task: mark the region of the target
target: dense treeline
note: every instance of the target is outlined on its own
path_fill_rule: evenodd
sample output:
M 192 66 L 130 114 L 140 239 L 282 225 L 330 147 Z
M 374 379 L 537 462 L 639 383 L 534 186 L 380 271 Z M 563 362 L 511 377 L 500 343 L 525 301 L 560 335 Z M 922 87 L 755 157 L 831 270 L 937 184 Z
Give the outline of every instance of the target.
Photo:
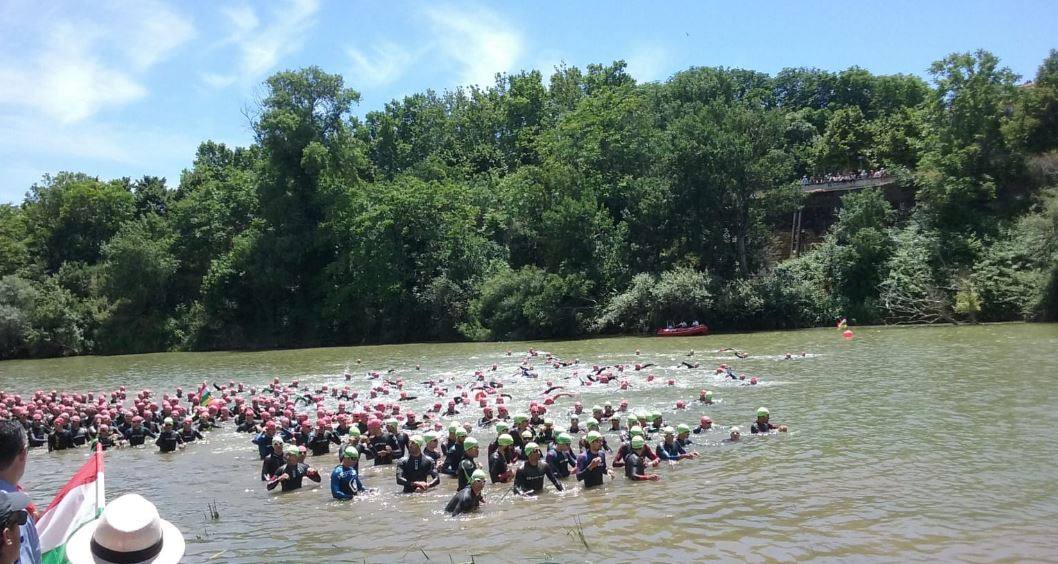
M 1049 187 L 1058 181 L 1058 52 L 1053 50 L 1027 86 L 988 53 L 954 54 L 931 66 L 931 83 L 908 75 L 876 76 L 856 67 L 838 73 L 790 68 L 774 76 L 741 69 L 691 68 L 662 83 L 635 84 L 622 63 L 560 68 L 547 80 L 536 71 L 498 77 L 493 87 L 411 95 L 357 119 L 349 112 L 360 96 L 335 76 L 314 67 L 273 75 L 253 122 L 256 142 L 246 149 L 205 141 L 175 189 L 159 178 L 105 180 L 63 171 L 34 185 L 20 206 L 0 206 L 0 354 L 9 357 L 226 348 L 285 347 L 421 340 L 545 338 L 648 330 L 668 321 L 699 319 L 718 330 L 799 327 L 828 324 L 842 314 L 859 323 L 1053 318 L 1058 310 L 1058 199 Z M 884 166 L 914 198 L 915 206 L 898 212 L 877 190 L 849 194 L 825 240 L 795 259 L 777 261 L 776 226 L 802 202 L 801 177 Z

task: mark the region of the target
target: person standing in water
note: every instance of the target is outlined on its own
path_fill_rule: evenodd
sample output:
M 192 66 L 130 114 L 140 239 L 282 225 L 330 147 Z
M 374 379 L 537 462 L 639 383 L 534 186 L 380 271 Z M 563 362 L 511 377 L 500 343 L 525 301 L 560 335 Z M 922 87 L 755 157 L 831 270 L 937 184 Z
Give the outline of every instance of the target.
M 514 487 L 516 493 L 523 495 L 538 494 L 544 490 L 544 476 L 548 478 L 558 491 L 563 491 L 563 485 L 558 480 L 549 465 L 545 462 L 541 462 L 541 451 L 539 445 L 534 442 L 530 442 L 525 445 L 524 450 L 526 461 L 516 473 Z
M 284 451 L 286 458 L 286 465 L 278 470 L 279 475 L 273 480 L 269 482 L 266 487 L 269 491 L 273 490 L 276 486 L 280 486 L 283 493 L 301 488 L 303 484 L 303 479 L 307 477 L 314 482 L 321 482 L 321 477 L 317 471 L 306 464 L 299 461 L 300 451 L 296 446 L 288 445 Z
M 757 420 L 751 425 L 751 434 L 758 434 L 767 433 L 778 428 L 779 427 L 769 422 L 770 412 L 766 407 L 760 407 L 756 413 Z
M 473 437 L 467 437 L 463 442 L 463 457 L 458 466 L 457 473 L 458 483 L 457 490 L 462 490 L 468 485 L 475 470 L 480 469 L 475 459 L 479 452 L 478 440 Z
M 497 437 L 497 449 L 489 455 L 489 470 L 490 478 L 492 483 L 508 483 L 514 474 L 510 467 L 508 460 L 508 451 L 511 449 L 514 442 L 512 436 L 504 432 Z
M 396 475 L 396 483 L 402 487 L 404 493 L 424 492 L 439 485 L 440 481 L 435 461 L 421 451 L 426 439 L 419 435 L 412 435 L 408 442 L 407 454 L 397 462 Z
M 591 431 L 586 436 L 587 449 L 578 456 L 576 477 L 578 481 L 584 482 L 584 487 L 589 488 L 602 485 L 604 476 L 609 475 L 612 479 L 613 474 L 608 468 L 606 463 L 605 454 L 602 450 L 602 435 L 596 431 Z
M 576 469 L 577 461 L 571 450 L 572 438 L 568 433 L 560 433 L 556 439 L 555 443 L 549 450 L 546 457 L 546 461 L 558 477 L 565 478 L 571 474 L 571 469 Z
M 645 438 L 637 435 L 630 440 L 631 451 L 625 456 L 624 464 L 625 474 L 628 479 L 635 481 L 655 481 L 660 480 L 659 474 L 649 474 L 645 471 L 648 460 L 645 454 L 646 446 Z
M 449 513 L 454 517 L 464 513 L 475 511 L 485 502 L 482 493 L 487 476 L 483 470 L 478 469 L 472 473 L 470 484 L 460 490 L 451 498 L 444 510 Z
M 366 490 L 354 466 L 359 457 L 359 452 L 355 447 L 347 446 L 343 451 L 342 462 L 334 468 L 331 475 L 330 486 L 332 497 L 338 500 L 350 500 L 359 493 Z

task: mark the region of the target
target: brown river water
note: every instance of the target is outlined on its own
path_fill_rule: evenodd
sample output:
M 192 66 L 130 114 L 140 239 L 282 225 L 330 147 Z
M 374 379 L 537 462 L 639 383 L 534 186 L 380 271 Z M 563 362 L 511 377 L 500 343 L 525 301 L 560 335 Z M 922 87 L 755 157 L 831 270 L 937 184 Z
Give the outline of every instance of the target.
M 724 432 L 693 436 L 701 458 L 660 469 L 660 482 L 630 483 L 620 474 L 602 487 L 585 492 L 571 476 L 560 494 L 549 485 L 537 499 L 504 494 L 508 486 L 486 485 L 487 505 L 472 515 L 449 519 L 442 510 L 456 485 L 449 479 L 427 494 L 399 495 L 391 468 L 362 463 L 364 484 L 379 491 L 343 504 L 331 500 L 326 481 L 289 494 L 267 493 L 259 479 L 260 461 L 248 435 L 234 433 L 231 424 L 180 452 L 162 455 L 151 449 L 114 449 L 105 454 L 108 499 L 133 491 L 148 497 L 186 535 L 188 562 L 471 562 L 694 562 L 707 560 L 786 561 L 1058 561 L 1058 325 L 1007 325 L 856 329 L 856 338 L 847 342 L 833 329 L 677 338 L 613 338 L 559 342 L 467 344 L 429 344 L 238 353 L 183 353 L 0 362 L 0 388 L 22 392 L 56 388 L 87 390 L 148 387 L 161 392 L 207 380 L 262 385 L 275 376 L 310 384 L 344 384 L 341 374 L 349 366 L 358 389 L 368 389 L 365 370 L 396 368 L 408 382 L 439 376 L 469 381 L 474 370 L 498 363 L 518 412 L 545 390 L 547 378 L 571 387 L 585 406 L 627 398 L 632 408 L 660 409 L 668 422 L 695 424 L 700 414 L 709 414 L 721 429 L 740 424 L 746 437 L 739 445 L 720 445 Z M 651 370 L 625 373 L 633 388 L 581 387 L 567 377 L 575 369 L 541 369 L 537 381 L 512 376 L 529 345 L 586 364 L 656 362 Z M 37 502 L 45 505 L 88 454 L 83 451 L 48 452 L 33 450 L 24 482 Z M 751 438 L 747 430 L 758 406 L 768 406 L 774 423 L 789 424 L 790 433 Z M 756 387 L 720 380 L 710 369 L 721 361 L 762 380 Z M 718 404 L 704 408 L 694 401 L 700 388 L 714 389 Z M 553 416 L 563 426 L 572 399 L 558 401 Z M 753 356 L 744 360 L 714 351 L 727 346 L 747 350 Z M 308 460 L 327 473 L 336 463 L 334 454 Z M 411 406 L 418 414 L 434 399 L 422 391 Z M 704 369 L 677 368 L 691 350 Z M 216 501 L 221 519 L 209 519 L 206 504 Z M 675 411 L 677 399 L 688 400 L 689 410 Z M 783 360 L 784 352 L 806 357 Z M 475 435 L 491 441 L 491 431 Z

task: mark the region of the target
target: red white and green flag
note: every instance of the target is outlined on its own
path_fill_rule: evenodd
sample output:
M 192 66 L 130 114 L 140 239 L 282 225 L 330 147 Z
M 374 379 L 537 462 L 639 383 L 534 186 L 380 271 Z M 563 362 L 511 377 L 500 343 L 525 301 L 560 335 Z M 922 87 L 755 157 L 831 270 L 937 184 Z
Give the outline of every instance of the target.
M 66 543 L 80 527 L 97 518 L 101 513 L 105 504 L 104 471 L 103 451 L 100 444 L 91 457 L 74 475 L 58 493 L 41 516 L 36 525 L 40 542 L 43 564 L 59 564 L 68 562 L 65 552 Z

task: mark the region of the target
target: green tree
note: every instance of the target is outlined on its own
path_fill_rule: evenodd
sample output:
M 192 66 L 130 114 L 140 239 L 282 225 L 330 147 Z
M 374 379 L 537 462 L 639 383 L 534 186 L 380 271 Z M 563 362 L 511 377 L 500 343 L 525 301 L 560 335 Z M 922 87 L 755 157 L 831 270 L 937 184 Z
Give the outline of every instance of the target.
M 46 272 L 56 272 L 65 261 L 79 261 L 91 264 L 98 262 L 103 244 L 118 231 L 121 225 L 135 215 L 135 200 L 122 181 L 102 182 L 96 178 L 81 174 L 61 173 L 55 176 L 46 176 L 41 183 L 34 184 L 22 208 L 27 226 L 29 247 Z

